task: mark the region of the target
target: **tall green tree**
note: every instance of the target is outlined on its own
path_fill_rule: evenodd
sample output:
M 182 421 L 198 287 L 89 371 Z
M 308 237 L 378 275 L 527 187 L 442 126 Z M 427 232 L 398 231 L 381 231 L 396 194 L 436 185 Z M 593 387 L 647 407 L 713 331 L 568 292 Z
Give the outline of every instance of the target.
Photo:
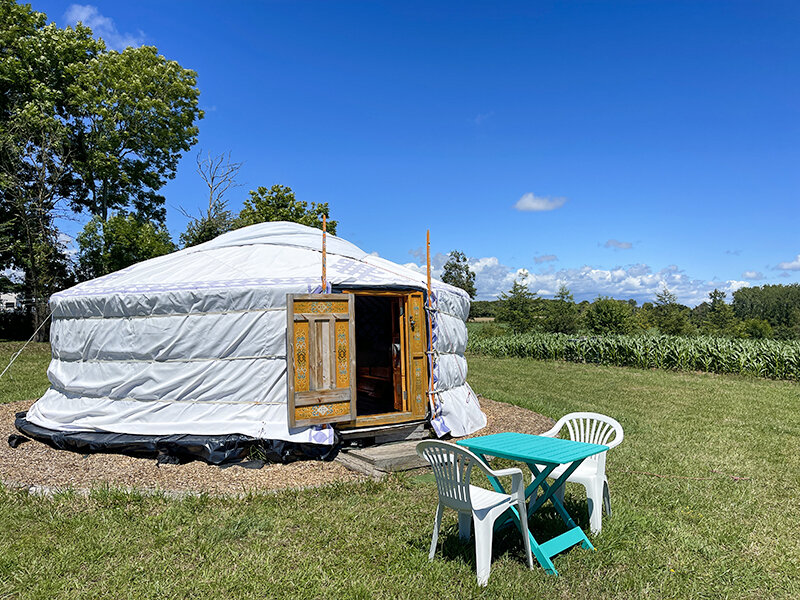
M 155 46 L 129 47 L 121 52 L 110 51 L 100 53 L 81 66 L 79 78 L 70 89 L 71 110 L 75 113 L 73 140 L 75 147 L 74 170 L 81 183 L 80 195 L 72 201 L 75 209 L 85 209 L 105 220 L 111 210 L 131 208 L 142 217 L 162 221 L 164 217 L 164 198 L 158 192 L 168 180 L 174 178 L 179 159 L 197 140 L 198 129 L 195 122 L 204 115 L 198 107 L 199 90 L 196 85 L 196 73 L 159 54 Z
M 665 285 L 662 290 L 656 293 L 653 315 L 656 325 L 661 333 L 672 335 L 687 335 L 694 331 L 689 318 L 690 312 L 690 308 L 680 305 L 677 301 L 677 297 Z
M 780 339 L 800 339 L 800 283 L 785 285 L 769 285 L 741 288 L 733 292 L 733 298 L 732 305 L 736 316 L 741 320 L 751 319 L 764 320 L 768 322 L 776 337 Z
M 540 300 L 536 293 L 531 292 L 527 285 L 515 280 L 511 289 L 506 293 L 502 293 L 499 297 L 500 302 L 496 312 L 498 321 L 507 322 L 514 333 L 523 333 L 536 327 L 540 314 Z
M 310 208 L 306 202 L 297 200 L 294 193 L 290 187 L 281 185 L 274 185 L 268 189 L 262 186 L 249 192 L 250 197 L 246 200 L 242 209 L 234 222 L 234 228 L 238 228 L 264 222 L 279 221 L 290 221 L 321 229 L 323 215 L 327 218 L 326 230 L 335 235 L 338 222 L 330 220 L 328 203 L 311 203 Z
M 46 15 L 31 10 L 30 5 L 19 5 L 11 0 L 0 0 L 0 149 L 0 268 L 15 268 L 23 272 L 23 291 L 31 307 L 33 326 L 37 330 L 47 317 L 47 298 L 68 283 L 68 265 L 64 246 L 54 220 L 67 212 L 68 203 L 77 196 L 76 178 L 71 166 L 76 154 L 73 143 L 75 118 L 72 109 L 72 93 L 83 66 L 103 49 L 102 43 L 92 38 L 90 30 L 80 26 L 62 29 L 46 22 Z M 41 329 L 39 340 L 45 339 L 46 329 Z
M 738 329 L 739 320 L 737 319 L 732 306 L 726 302 L 726 293 L 715 288 L 709 295 L 710 302 L 703 326 L 704 332 L 712 335 L 733 336 L 738 336 L 740 332 Z
M 632 311 L 630 305 L 626 302 L 613 299 L 609 297 L 599 296 L 591 305 L 584 314 L 585 323 L 590 332 L 597 334 L 627 334 L 631 332 L 633 327 Z
M 542 321 L 542 330 L 555 333 L 574 333 L 578 330 L 579 324 L 579 312 L 573 296 L 568 288 L 562 284 L 559 289 L 554 299 L 546 304 Z
M 465 291 L 469 294 L 470 298 L 474 298 L 476 294 L 475 281 L 475 273 L 470 269 L 468 260 L 465 254 L 457 250 L 453 250 L 449 254 L 448 260 L 445 264 L 441 280 L 444 282 L 459 288 Z
M 78 277 L 82 280 L 92 279 L 124 268 L 141 261 L 170 253 L 176 249 L 165 226 L 142 219 L 132 214 L 118 213 L 110 216 L 104 222 L 100 216 L 93 217 L 77 237 L 79 249 L 77 271 Z
M 73 211 L 85 209 L 104 220 L 112 208 L 130 207 L 146 218 L 163 219 L 163 199 L 156 191 L 173 175 L 181 153 L 194 143 L 197 132 L 194 121 L 202 115 L 197 106 L 195 74 L 158 55 L 155 48 L 130 48 L 120 53 L 106 51 L 103 41 L 94 39 L 91 30 L 82 26 L 59 28 L 40 13 L 10 0 L 0 0 L 0 207 L 0 268 L 13 267 L 23 271 L 26 296 L 34 302 L 34 327 L 43 321 L 47 313 L 47 297 L 66 283 L 67 261 L 55 220 Z

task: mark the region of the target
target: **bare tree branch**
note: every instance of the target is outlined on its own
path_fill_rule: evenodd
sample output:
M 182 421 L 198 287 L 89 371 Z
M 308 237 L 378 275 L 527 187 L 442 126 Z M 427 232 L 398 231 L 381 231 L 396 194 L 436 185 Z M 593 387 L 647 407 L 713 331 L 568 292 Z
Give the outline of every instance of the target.
M 244 163 L 240 162 L 231 162 L 231 151 L 213 157 L 209 152 L 204 159 L 200 150 L 196 157 L 196 170 L 209 189 L 209 197 L 208 210 L 209 214 L 217 210 L 223 209 L 228 202 L 223 198 L 230 188 L 241 187 L 236 181 L 236 177 Z

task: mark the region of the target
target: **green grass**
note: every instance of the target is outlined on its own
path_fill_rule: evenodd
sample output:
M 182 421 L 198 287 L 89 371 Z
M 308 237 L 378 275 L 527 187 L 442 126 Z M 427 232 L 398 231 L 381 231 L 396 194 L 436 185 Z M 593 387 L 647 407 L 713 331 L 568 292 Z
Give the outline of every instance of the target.
M 470 380 L 478 393 L 556 417 L 573 410 L 594 410 L 615 416 L 625 426 L 626 440 L 608 456 L 614 518 L 605 519 L 602 534 L 594 539 L 597 553 L 575 548 L 555 558 L 560 577 L 526 569 L 518 533 L 507 530 L 496 539 L 491 579 L 485 591 L 475 587 L 474 550 L 458 541 L 455 513 L 447 512 L 436 560 L 426 561 L 436 497 L 430 475 L 397 477 L 381 483 L 341 484 L 319 489 L 235 499 L 201 497 L 178 500 L 98 488 L 87 498 L 68 492 L 48 500 L 0 488 L 0 598 L 418 598 L 422 597 L 461 598 L 795 598 L 800 597 L 800 470 L 800 387 L 788 382 L 538 361 L 470 356 Z M 586 527 L 585 502 L 580 488 L 568 487 L 567 507 Z M 558 532 L 558 522 L 545 512 L 531 523 L 535 532 Z M 625 469 L 677 477 L 625 473 Z M 727 475 L 751 478 L 736 482 Z
M 49 387 L 46 372 L 50 359 L 50 347 L 48 343 L 39 343 L 31 342 L 22 352 L 0 381 L 0 404 L 14 402 L 22 400 L 31 400 L 41 396 Z M 24 341 L 0 341 L 0 372 L 5 369 L 11 359 L 24 345 Z

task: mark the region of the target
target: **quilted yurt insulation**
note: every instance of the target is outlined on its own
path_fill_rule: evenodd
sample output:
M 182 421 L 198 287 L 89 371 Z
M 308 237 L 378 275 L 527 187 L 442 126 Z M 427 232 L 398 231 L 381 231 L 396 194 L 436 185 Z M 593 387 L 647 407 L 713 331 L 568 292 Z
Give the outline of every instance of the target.
M 140 435 L 189 435 L 212 436 L 239 434 L 257 439 L 332 445 L 336 439 L 331 426 L 289 427 L 287 412 L 287 295 L 320 292 L 322 231 L 286 221 L 257 224 L 225 234 L 212 241 L 144 262 L 59 292 L 50 299 L 52 360 L 47 373 L 52 387 L 28 410 L 27 422 L 57 432 L 99 432 Z M 487 421 L 467 380 L 465 353 L 469 295 L 455 287 L 433 280 L 431 320 L 434 418 L 439 421 L 436 432 L 462 436 L 483 428 Z M 426 291 L 426 275 L 367 253 L 343 239 L 327 235 L 327 291 L 359 289 Z

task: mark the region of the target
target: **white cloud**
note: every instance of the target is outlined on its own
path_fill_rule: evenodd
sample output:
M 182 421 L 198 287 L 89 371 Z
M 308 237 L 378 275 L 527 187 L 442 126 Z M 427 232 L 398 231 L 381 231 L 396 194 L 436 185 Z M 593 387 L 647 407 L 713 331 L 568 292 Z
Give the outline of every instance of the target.
M 732 280 L 724 281 L 715 280 L 709 281 L 690 278 L 685 272 L 673 264 L 656 271 L 646 264 L 637 264 L 607 268 L 599 268 L 587 265 L 576 268 L 567 268 L 545 272 L 531 272 L 524 269 L 512 269 L 504 265 L 495 257 L 470 259 L 470 267 L 475 271 L 478 299 L 494 299 L 500 294 L 509 290 L 515 280 L 519 280 L 542 297 L 553 297 L 561 285 L 566 285 L 578 301 L 595 299 L 599 294 L 620 299 L 634 299 L 640 303 L 653 301 L 657 292 L 666 287 L 677 296 L 680 303 L 693 306 L 706 300 L 710 291 L 717 288 L 730 294 L 737 289 L 747 286 L 749 282 Z
M 101 14 L 96 6 L 88 5 L 73 4 L 68 7 L 64 17 L 68 24 L 74 25 L 80 22 L 91 29 L 95 37 L 101 38 L 109 49 L 121 51 L 128 46 L 140 46 L 144 41 L 146 36 L 140 29 L 136 34 L 119 32 L 112 19 Z
M 800 271 L 800 254 L 798 254 L 796 258 L 792 261 L 782 262 L 777 265 L 777 269 L 788 271 Z
M 536 196 L 532 193 L 526 193 L 515 203 L 514 208 L 521 211 L 530 211 L 534 212 L 549 211 L 557 209 L 564 205 L 568 199 L 563 197 L 549 198 Z
M 575 268 L 549 269 L 533 272 L 523 268 L 512 268 L 501 263 L 497 257 L 468 258 L 469 265 L 476 275 L 477 300 L 494 300 L 501 294 L 510 290 L 515 280 L 527 285 L 530 290 L 545 298 L 553 298 L 561 285 L 567 286 L 577 301 L 592 300 L 601 295 L 623 300 L 634 299 L 640 304 L 654 301 L 656 294 L 666 287 L 677 296 L 680 303 L 693 307 L 709 299 L 708 295 L 714 288 L 726 292 L 729 299 L 733 292 L 740 288 L 750 286 L 745 273 L 742 280 L 705 280 L 692 278 L 676 265 L 669 265 L 656 271 L 651 266 L 641 263 L 605 268 L 587 265 Z M 405 266 L 419 273 L 425 274 L 424 249 L 410 251 L 418 260 Z M 438 279 L 447 256 L 439 252 L 432 260 L 432 275 Z
M 763 273 L 759 271 L 744 271 L 742 274 L 742 278 L 748 280 L 756 280 L 763 279 L 764 277 Z
M 432 272 L 435 273 L 442 269 L 450 255 L 438 252 L 431 255 L 431 262 Z M 408 263 L 411 264 L 420 265 L 424 272 L 426 269 L 425 262 L 426 264 L 426 249 L 422 247 L 419 247 L 415 249 L 409 250 L 409 254 L 416 259 L 417 263 Z
M 548 262 L 557 261 L 558 259 L 556 255 L 550 254 L 548 255 L 542 255 L 534 257 L 534 262 L 537 264 Z
M 615 239 L 610 239 L 605 242 L 604 246 L 605 248 L 624 249 L 632 249 L 632 242 L 627 242 L 619 241 Z

